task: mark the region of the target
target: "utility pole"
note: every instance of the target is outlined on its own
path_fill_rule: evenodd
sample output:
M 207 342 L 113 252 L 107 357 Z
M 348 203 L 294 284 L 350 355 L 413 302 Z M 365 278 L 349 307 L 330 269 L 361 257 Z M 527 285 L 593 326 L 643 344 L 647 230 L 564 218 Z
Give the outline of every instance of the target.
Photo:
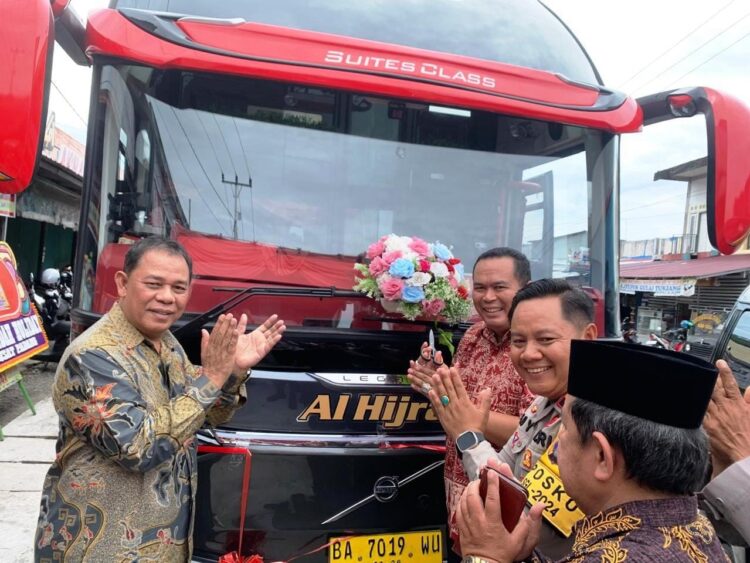
M 233 237 L 236 241 L 238 238 L 238 220 L 240 219 L 239 202 L 239 196 L 242 188 L 245 187 L 252 188 L 252 178 L 248 175 L 248 183 L 239 183 L 237 174 L 235 174 L 234 181 L 226 180 L 223 171 L 222 173 L 222 183 L 227 184 L 232 186 L 234 201 L 233 232 Z

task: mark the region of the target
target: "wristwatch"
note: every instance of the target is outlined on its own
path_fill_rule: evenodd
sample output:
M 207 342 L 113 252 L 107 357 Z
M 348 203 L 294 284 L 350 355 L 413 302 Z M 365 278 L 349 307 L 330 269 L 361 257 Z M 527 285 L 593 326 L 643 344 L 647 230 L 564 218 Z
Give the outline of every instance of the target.
M 456 447 L 459 458 L 461 458 L 464 452 L 476 446 L 485 439 L 481 432 L 474 431 L 468 430 L 470 431 L 465 431 L 458 435 L 456 439 Z
M 485 559 L 480 556 L 470 555 L 465 555 L 462 560 L 461 563 L 488 563 L 490 562 L 486 559 Z

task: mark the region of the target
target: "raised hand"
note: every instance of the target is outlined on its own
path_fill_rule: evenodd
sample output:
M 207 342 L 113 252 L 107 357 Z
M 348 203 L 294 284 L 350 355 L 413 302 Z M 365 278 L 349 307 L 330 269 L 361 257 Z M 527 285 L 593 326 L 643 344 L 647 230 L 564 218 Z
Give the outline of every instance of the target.
M 234 364 L 234 358 L 239 336 L 238 323 L 231 313 L 226 315 L 220 315 L 210 335 L 206 329 L 202 329 L 201 348 L 201 361 L 203 372 L 215 386 L 221 388 L 232 373 Z
M 468 430 L 473 430 L 486 433 L 491 401 L 489 389 L 481 390 L 477 398 L 478 404 L 473 403 L 468 395 L 456 367 L 440 366 L 432 377 L 432 388 L 429 392 L 429 398 L 443 428 L 447 435 L 454 440 L 461 433 Z
M 743 397 L 730 368 L 724 360 L 720 360 L 715 364 L 720 372 L 704 419 L 703 426 L 710 440 L 714 477 L 732 464 L 750 456 L 750 390 Z
M 240 375 L 245 373 L 260 362 L 280 340 L 286 328 L 283 320 L 279 320 L 277 315 L 271 315 L 257 328 L 251 332 L 246 334 L 245 329 L 247 322 L 247 316 L 243 313 L 238 326 L 240 335 L 236 347 L 236 352 L 233 356 L 234 360 L 234 373 Z
M 407 372 L 407 378 L 409 379 L 412 389 L 426 395 L 428 394 L 432 383 L 431 379 L 437 368 L 443 364 L 442 352 L 433 350 L 425 341 L 422 345 L 419 358 L 415 361 L 410 361 L 410 366 Z

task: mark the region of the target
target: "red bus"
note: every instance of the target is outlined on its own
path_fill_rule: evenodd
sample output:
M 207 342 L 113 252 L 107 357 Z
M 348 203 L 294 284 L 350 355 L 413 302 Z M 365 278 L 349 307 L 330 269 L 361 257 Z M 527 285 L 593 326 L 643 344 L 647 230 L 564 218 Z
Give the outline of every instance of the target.
M 93 324 L 116 301 L 113 273 L 121 268 L 129 243 L 155 233 L 181 240 L 194 259 L 195 283 L 188 311 L 175 330 L 193 359 L 198 362 L 198 333 L 222 311 L 245 312 L 255 323 L 276 312 L 290 325 L 283 341 L 250 380 L 247 404 L 226 427 L 201 438 L 214 446 L 248 448 L 254 455 L 248 491 L 241 488 L 241 463 L 212 449 L 201 455 L 194 558 L 211 561 L 243 542 L 243 550 L 275 561 L 317 549 L 309 561 L 344 561 L 346 553 L 323 547 L 338 536 L 362 536 L 350 545 L 354 557 L 373 558 L 381 544 L 391 550 L 380 559 L 406 561 L 396 550 L 414 545 L 423 561 L 441 561 L 447 552 L 441 461 L 443 438 L 431 409 L 400 378 L 431 325 L 397 318 L 353 290 L 353 265 L 371 242 L 390 232 L 446 242 L 467 265 L 484 250 L 501 244 L 524 250 L 532 261 L 534 277 L 565 277 L 587 289 L 597 301 L 600 335 L 618 337 L 619 136 L 667 119 L 705 115 L 708 159 L 709 236 L 718 250 L 730 254 L 750 229 L 748 109 L 729 96 L 707 88 L 676 89 L 637 100 L 605 87 L 590 57 L 565 25 L 541 1 L 407 0 L 398 3 L 283 0 L 260 5 L 239 0 L 118 0 L 90 16 L 86 29 L 77 28 L 64 0 L 5 0 L 0 17 L 13 17 L 13 55 L 0 62 L 0 74 L 15 77 L 14 87 L 0 91 L 5 128 L 0 143 L 0 190 L 20 192 L 33 175 L 47 81 L 45 65 L 55 20 L 59 40 L 93 67 L 84 185 L 75 264 L 74 334 Z M 247 492 L 245 530 L 240 530 L 240 497 Z

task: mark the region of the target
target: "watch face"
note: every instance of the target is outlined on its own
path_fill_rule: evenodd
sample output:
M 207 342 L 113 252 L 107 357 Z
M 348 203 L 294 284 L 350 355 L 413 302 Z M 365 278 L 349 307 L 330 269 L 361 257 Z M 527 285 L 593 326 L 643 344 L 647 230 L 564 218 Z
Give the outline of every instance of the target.
M 474 432 L 469 431 L 461 434 L 457 437 L 456 445 L 459 450 L 463 452 L 475 445 L 480 441 L 478 434 Z

